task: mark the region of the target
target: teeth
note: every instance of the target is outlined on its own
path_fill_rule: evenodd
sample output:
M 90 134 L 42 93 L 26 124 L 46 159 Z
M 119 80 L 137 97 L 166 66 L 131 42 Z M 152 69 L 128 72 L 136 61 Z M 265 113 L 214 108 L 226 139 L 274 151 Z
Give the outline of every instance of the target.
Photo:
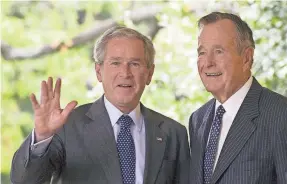
M 206 73 L 207 76 L 219 76 L 223 74 L 219 72 L 217 73 Z
M 125 87 L 131 87 L 131 85 L 127 85 L 123 84 L 124 85 L 120 85 L 118 86 Z

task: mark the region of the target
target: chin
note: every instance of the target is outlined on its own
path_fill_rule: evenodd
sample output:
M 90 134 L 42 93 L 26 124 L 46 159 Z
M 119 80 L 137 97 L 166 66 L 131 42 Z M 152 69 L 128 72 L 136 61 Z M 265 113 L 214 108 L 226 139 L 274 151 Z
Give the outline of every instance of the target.
M 121 104 L 128 104 L 132 103 L 133 99 L 131 96 L 119 96 L 117 99 L 118 103 Z
M 217 91 L 221 88 L 213 84 L 210 85 L 205 85 L 205 88 L 208 92 L 213 93 L 216 91 Z

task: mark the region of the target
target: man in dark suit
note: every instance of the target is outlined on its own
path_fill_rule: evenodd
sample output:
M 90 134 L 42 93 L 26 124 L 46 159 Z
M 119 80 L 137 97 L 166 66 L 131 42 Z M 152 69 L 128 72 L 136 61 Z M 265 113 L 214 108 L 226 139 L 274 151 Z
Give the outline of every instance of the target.
M 31 101 L 33 106 L 35 118 L 35 127 L 31 135 L 29 135 L 14 156 L 12 164 L 11 179 L 14 184 L 34 184 L 44 183 L 79 184 L 165 184 L 188 183 L 190 154 L 186 128 L 177 122 L 145 107 L 140 102 L 140 98 L 145 88 L 151 81 L 154 70 L 154 61 L 155 51 L 152 43 L 148 38 L 136 31 L 125 27 L 115 27 L 108 30 L 100 37 L 95 46 L 94 55 L 96 62 L 95 68 L 98 80 L 103 83 L 104 95 L 94 103 L 83 105 L 75 109 L 76 102 L 72 101 L 64 109 L 60 108 L 60 96 L 61 80 L 57 80 L 54 91 L 52 78 L 42 82 L 41 91 L 41 103 L 37 102 L 35 95 L 31 94 Z
M 214 97 L 191 115 L 189 124 L 191 153 L 191 184 L 273 184 L 271 183 L 283 184 L 287 184 L 287 99 L 284 97 L 261 86 L 251 74 L 251 68 L 253 61 L 253 57 L 255 46 L 251 30 L 246 22 L 242 21 L 241 18 L 233 14 L 214 12 L 201 18 L 198 23 L 200 33 L 198 39 L 198 70 L 202 81 L 207 91 L 211 92 Z

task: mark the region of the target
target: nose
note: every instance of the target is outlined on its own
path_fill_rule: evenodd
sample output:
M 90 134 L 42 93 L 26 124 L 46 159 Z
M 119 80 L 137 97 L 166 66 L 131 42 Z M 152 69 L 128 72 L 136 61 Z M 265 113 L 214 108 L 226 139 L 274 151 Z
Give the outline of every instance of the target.
M 211 67 L 214 66 L 215 62 L 214 61 L 214 53 L 213 52 L 209 52 L 207 55 L 206 60 L 206 65 L 207 67 Z
M 125 77 L 126 78 L 131 76 L 132 75 L 130 65 L 127 63 L 125 63 L 121 65 L 120 71 L 120 75 L 121 77 Z

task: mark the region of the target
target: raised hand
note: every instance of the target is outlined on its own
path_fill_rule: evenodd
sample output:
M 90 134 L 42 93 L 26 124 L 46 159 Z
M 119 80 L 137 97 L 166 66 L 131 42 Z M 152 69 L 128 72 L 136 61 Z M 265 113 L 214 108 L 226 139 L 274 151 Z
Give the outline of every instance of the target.
M 55 89 L 53 89 L 53 78 L 49 77 L 47 82 L 42 80 L 41 87 L 41 94 L 40 105 L 38 102 L 34 94 L 31 94 L 30 98 L 34 112 L 35 134 L 35 143 L 48 138 L 56 133 L 65 123 L 68 117 L 72 110 L 76 107 L 77 103 L 76 101 L 72 101 L 66 105 L 65 109 L 61 109 L 60 104 L 61 83 L 61 79 L 57 79 L 55 86 Z

